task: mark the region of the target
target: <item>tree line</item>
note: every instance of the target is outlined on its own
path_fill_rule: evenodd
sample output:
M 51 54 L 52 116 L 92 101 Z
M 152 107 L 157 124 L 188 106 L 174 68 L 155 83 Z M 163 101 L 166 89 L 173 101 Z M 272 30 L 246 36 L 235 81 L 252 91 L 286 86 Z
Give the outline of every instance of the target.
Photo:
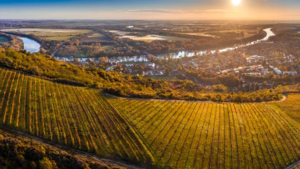
M 18 52 L 8 48 L 9 49 L 0 49 L 0 66 L 24 72 L 28 74 L 53 80 L 57 79 L 61 82 L 70 84 L 74 84 L 74 80 L 76 82 L 76 86 L 86 86 L 100 89 L 111 94 L 126 97 L 147 98 L 170 99 L 197 100 L 214 100 L 215 97 L 220 97 L 215 94 L 221 94 L 227 97 L 227 95 L 235 96 L 241 94 L 231 93 L 224 89 L 221 93 L 217 90 L 214 91 L 210 88 L 205 87 L 188 80 L 178 80 L 178 79 L 170 81 L 160 80 L 155 80 L 151 78 L 147 78 L 125 74 L 113 71 L 109 72 L 94 66 L 87 66 L 77 65 L 70 63 L 62 62 L 50 57 L 49 55 L 37 53 L 30 54 L 32 53 L 26 51 Z M 230 76 L 204 77 L 202 79 L 208 82 L 212 82 L 216 85 L 223 83 L 229 87 L 237 85 L 240 81 Z M 244 96 L 260 97 L 260 100 L 276 100 L 280 99 L 279 93 L 265 91 L 261 93 L 256 92 L 250 93 L 243 93 Z M 227 101 L 236 101 L 231 96 Z M 241 99 L 241 101 L 250 101 L 254 99 Z

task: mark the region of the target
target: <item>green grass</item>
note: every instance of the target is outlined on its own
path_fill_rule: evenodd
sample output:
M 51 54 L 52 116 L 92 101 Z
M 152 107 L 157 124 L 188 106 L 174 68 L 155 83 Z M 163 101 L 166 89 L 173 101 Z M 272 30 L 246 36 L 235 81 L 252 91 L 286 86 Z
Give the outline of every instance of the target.
M 179 37 L 173 36 L 169 36 L 155 35 L 155 37 L 151 36 L 153 35 L 140 36 L 132 35 L 127 35 L 131 32 L 122 31 L 118 30 L 107 30 L 107 31 L 115 33 L 119 35 L 123 35 L 119 38 L 127 38 L 137 41 L 143 41 L 148 43 L 153 41 L 156 40 L 161 40 L 178 41 L 185 41 L 190 39 Z
M 107 52 L 108 51 L 109 51 L 116 47 L 115 45 L 105 45 L 101 46 L 102 49 Z
M 95 33 L 91 35 L 86 38 L 82 39 L 81 42 L 97 42 L 106 41 L 110 41 L 111 39 L 107 36 L 105 34 L 99 33 Z
M 49 29 L 31 28 L 22 28 L 20 29 L 6 29 L 5 31 L 13 32 L 17 32 L 27 34 L 31 34 L 44 38 L 48 40 L 66 40 L 71 38 L 75 36 L 91 32 L 92 30 L 73 29 Z
M 58 41 L 63 40 L 67 40 L 73 37 L 74 36 L 56 36 L 50 37 L 52 36 L 48 37 L 44 37 L 45 39 L 50 40 L 56 41 L 57 40 Z
M 4 36 L 0 36 L 0 43 L 7 42 L 10 40 L 8 38 Z

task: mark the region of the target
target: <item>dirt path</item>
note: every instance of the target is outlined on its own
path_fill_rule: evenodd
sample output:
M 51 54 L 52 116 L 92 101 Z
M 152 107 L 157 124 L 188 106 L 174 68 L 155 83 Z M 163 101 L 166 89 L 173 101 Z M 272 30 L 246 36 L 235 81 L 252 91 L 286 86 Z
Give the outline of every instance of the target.
M 161 99 L 145 99 L 139 98 L 121 97 L 113 95 L 106 93 L 104 93 L 105 95 L 116 98 L 123 99 L 132 100 L 149 101 L 161 101 L 178 102 L 182 102 L 182 101 L 186 102 L 190 102 L 205 103 L 219 103 L 219 102 L 207 101 L 200 101 L 194 100 L 196 101 L 192 100 L 188 101 L 184 100 L 177 100 Z M 277 101 L 261 102 L 259 103 L 267 103 L 282 102 L 286 100 L 287 99 L 286 95 L 282 95 L 283 97 L 282 99 Z M 234 102 L 221 102 L 222 103 L 236 103 Z M 250 102 L 245 102 L 248 103 L 252 103 Z
M 89 153 L 75 149 L 65 146 L 53 143 L 37 137 L 33 136 L 30 135 L 23 132 L 3 127 L 1 129 L 4 131 L 26 139 L 31 140 L 35 142 L 43 144 L 43 145 L 48 146 L 57 150 L 61 151 L 65 151 L 69 152 L 69 153 L 79 157 L 86 158 L 90 160 L 100 162 L 109 165 L 114 166 L 118 166 L 130 169 L 143 169 L 148 167 L 142 166 L 136 166 L 129 164 L 124 161 L 123 161 L 120 159 L 108 159 L 99 157 L 91 153 Z
M 294 163 L 286 167 L 285 169 L 293 169 L 297 167 L 298 166 L 300 166 L 300 160 L 299 160 Z
M 287 98 L 287 96 L 285 95 L 281 95 L 284 97 L 280 100 L 276 101 L 264 102 L 265 103 L 271 103 L 282 102 L 286 100 Z

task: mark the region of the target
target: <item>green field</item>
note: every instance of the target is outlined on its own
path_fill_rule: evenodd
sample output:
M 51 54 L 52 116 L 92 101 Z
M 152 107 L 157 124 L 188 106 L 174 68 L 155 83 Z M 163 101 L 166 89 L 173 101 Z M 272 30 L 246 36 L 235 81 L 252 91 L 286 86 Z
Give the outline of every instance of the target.
M 101 33 L 95 33 L 91 35 L 86 38 L 82 39 L 81 42 L 95 42 L 110 41 L 111 39 L 109 37 Z
M 0 43 L 6 42 L 10 41 L 9 40 L 7 37 L 3 36 L 0 35 Z
M 48 29 L 30 28 L 23 28 L 19 29 L 6 29 L 3 31 L 14 32 L 15 32 L 27 34 L 33 34 L 33 35 L 41 37 L 48 40 L 66 40 L 71 38 L 75 36 L 91 32 L 92 30 L 73 29 Z
M 159 169 L 169 166 L 174 169 L 193 168 L 282 168 L 294 162 L 300 158 L 300 125 L 296 121 L 297 117 L 290 118 L 292 114 L 297 113 L 298 106 L 289 109 L 290 101 L 299 100 L 295 103 L 300 102 L 299 95 L 290 95 L 287 101 L 275 103 L 249 103 L 245 104 L 175 101 L 121 99 L 102 95 L 99 90 L 82 87 L 77 87 L 55 83 L 10 71 L 0 69 L 0 125 L 16 129 L 53 142 L 96 154 L 102 157 L 115 158 L 138 163 L 155 164 Z M 282 111 L 291 111 L 286 114 Z
M 299 125 L 284 113 L 271 108 L 268 104 L 263 103 L 255 104 L 242 104 L 226 103 L 222 104 L 176 101 L 145 101 L 110 98 L 109 101 L 121 112 L 140 134 L 150 148 L 150 151 L 155 155 L 157 165 L 161 168 L 169 166 L 172 168 L 234 168 L 282 168 L 292 163 L 300 158 L 300 144 Z
M 138 41 L 150 42 L 156 40 L 161 40 L 178 41 L 183 41 L 188 40 L 190 39 L 180 37 L 172 36 L 165 36 L 153 34 L 142 36 L 133 35 L 129 35 L 131 32 L 122 31 L 118 30 L 106 30 L 106 31 L 114 33 L 118 35 L 119 35 L 120 38 L 128 38 L 133 40 Z
M 105 45 L 100 47 L 102 48 L 102 49 L 107 52 L 108 51 L 109 51 L 116 47 L 115 45 Z

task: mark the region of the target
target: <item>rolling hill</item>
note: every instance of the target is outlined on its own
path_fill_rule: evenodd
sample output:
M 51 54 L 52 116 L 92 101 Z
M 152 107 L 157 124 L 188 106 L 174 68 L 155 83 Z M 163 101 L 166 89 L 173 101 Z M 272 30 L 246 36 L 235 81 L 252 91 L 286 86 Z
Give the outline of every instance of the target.
M 263 103 L 246 103 L 242 104 L 226 103 L 220 104 L 216 103 L 198 102 L 172 101 L 148 101 L 121 99 L 112 97 L 108 99 L 126 118 L 142 136 L 147 143 L 156 158 L 157 165 L 161 168 L 167 167 L 176 168 L 282 168 L 294 162 L 300 158 L 300 128 L 298 124 L 281 111 L 273 109 L 269 104 Z
M 88 88 L 76 87 L 59 84 L 11 71 L 0 69 L 0 124 L 6 127 L 14 128 L 38 137 L 85 151 L 94 153 L 100 156 L 112 158 L 119 158 L 134 162 L 150 163 L 151 165 L 152 160 L 145 147 L 128 124 L 114 109 L 107 101 L 105 97 L 101 96 L 99 91 L 94 91 Z
M 2 127 L 9 128 L 30 134 L 46 140 L 95 154 L 99 156 L 117 160 L 121 159 L 132 163 L 147 164 L 145 168 L 163 168 L 167 167 L 176 168 L 282 168 L 300 159 L 300 125 L 272 103 L 225 103 L 149 100 L 125 99 L 112 97 L 101 94 L 100 90 L 83 87 L 78 87 L 56 83 L 27 75 L 14 71 L 0 69 L 0 123 Z

